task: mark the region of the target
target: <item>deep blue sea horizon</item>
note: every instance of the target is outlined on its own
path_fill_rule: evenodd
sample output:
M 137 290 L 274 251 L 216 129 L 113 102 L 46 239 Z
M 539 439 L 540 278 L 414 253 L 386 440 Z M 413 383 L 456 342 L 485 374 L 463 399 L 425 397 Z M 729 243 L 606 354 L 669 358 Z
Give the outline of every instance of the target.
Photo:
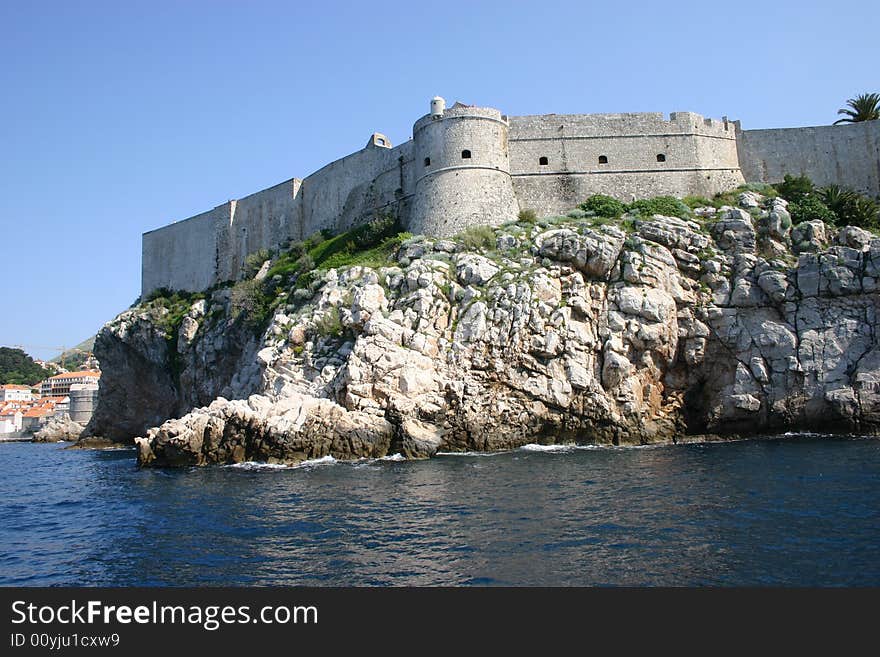
M 137 469 L 133 450 L 71 450 L 62 445 L 0 443 L 0 585 L 5 586 L 445 585 L 580 586 L 880 586 L 880 439 L 813 435 L 736 442 L 636 448 L 534 446 L 496 454 L 445 455 L 426 461 L 383 460 L 351 462 L 319 461 L 291 469 L 253 464 L 171 470 Z

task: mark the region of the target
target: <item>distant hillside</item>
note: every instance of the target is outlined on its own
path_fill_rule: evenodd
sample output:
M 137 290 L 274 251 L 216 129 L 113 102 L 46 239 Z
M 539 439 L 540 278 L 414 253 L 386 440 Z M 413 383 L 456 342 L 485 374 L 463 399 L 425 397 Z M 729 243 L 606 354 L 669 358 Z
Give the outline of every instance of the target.
M 78 369 L 80 364 L 85 361 L 89 353 L 93 351 L 96 336 L 93 336 L 73 347 L 67 350 L 64 354 L 60 354 L 49 361 L 51 362 L 61 364 L 63 359 L 65 368 L 71 371 Z
M 32 385 L 50 376 L 52 373 L 36 364 L 30 356 L 20 349 L 5 347 L 0 347 L 0 383 L 9 384 Z

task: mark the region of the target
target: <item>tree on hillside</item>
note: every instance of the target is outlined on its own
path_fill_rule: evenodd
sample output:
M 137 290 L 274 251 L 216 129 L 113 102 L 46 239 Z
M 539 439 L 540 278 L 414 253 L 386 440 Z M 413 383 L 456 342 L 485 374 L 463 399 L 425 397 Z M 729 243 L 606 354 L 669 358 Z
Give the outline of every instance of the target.
M 876 93 L 862 94 L 853 99 L 848 99 L 846 104 L 850 107 L 838 110 L 838 114 L 845 115 L 845 117 L 838 120 L 833 124 L 848 123 L 876 120 L 880 119 L 880 94 Z
M 51 372 L 37 365 L 30 356 L 20 349 L 5 347 L 0 347 L 0 384 L 8 384 L 31 385 L 51 376 Z

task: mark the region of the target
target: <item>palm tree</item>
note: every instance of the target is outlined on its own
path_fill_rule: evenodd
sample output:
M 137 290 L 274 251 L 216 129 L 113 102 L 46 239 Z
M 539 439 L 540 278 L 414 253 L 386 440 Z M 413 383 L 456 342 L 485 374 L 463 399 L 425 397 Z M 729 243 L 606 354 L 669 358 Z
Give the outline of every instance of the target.
M 850 109 L 842 109 L 838 110 L 838 114 L 846 115 L 846 118 L 840 119 L 833 124 L 846 123 L 851 123 L 874 120 L 880 119 L 880 94 L 876 93 L 862 94 L 853 99 L 848 99 L 847 104 Z

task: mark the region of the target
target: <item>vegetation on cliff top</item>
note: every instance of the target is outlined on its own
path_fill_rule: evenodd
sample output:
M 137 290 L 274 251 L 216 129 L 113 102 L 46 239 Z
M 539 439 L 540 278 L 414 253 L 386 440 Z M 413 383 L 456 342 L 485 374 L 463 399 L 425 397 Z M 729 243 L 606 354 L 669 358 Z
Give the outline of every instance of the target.
M 32 358 L 21 349 L 6 347 L 0 347 L 0 384 L 32 385 L 50 376 L 51 372 L 36 364 Z

